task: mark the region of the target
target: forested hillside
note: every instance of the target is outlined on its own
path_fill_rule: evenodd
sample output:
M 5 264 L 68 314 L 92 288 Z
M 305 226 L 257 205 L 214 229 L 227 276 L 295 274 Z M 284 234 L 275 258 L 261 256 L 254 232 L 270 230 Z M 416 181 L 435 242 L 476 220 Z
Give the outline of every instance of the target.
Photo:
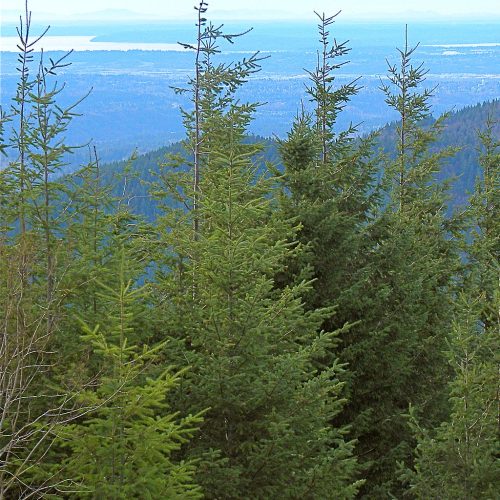
M 319 55 L 311 54 L 307 92 L 312 104 L 310 113 L 298 101 L 296 118 L 285 139 L 275 141 L 252 136 L 248 129 L 260 104 L 239 100 L 240 90 L 261 67 L 260 53 L 228 64 L 219 60 L 221 40 L 237 44 L 242 34 L 230 34 L 210 21 L 206 2 L 196 5 L 194 44 L 185 44 L 192 54 L 194 70 L 181 92 L 191 103 L 179 116 L 187 133 L 183 142 L 121 164 L 101 165 L 97 148 L 89 148 L 90 162 L 73 176 L 64 176 L 64 156 L 71 148 L 64 139 L 75 115 L 75 106 L 58 104 L 64 86 L 57 76 L 71 59 L 71 53 L 55 60 L 36 52 L 28 8 L 19 29 L 18 82 L 10 109 L 0 112 L 0 150 L 13 159 L 0 173 L 0 500 L 24 498 L 163 499 L 495 499 L 500 487 L 499 441 L 500 265 L 500 145 L 497 101 L 434 119 L 419 53 L 405 40 L 380 87 L 388 107 L 400 119 L 377 134 L 359 138 L 355 127 L 339 130 L 338 119 L 359 89 L 356 82 L 337 84 L 336 73 L 345 62 L 350 47 L 334 38 L 336 16 L 318 15 Z M 463 174 L 453 194 L 460 210 L 449 209 L 448 173 Z
M 430 150 L 436 151 L 448 147 L 457 147 L 457 152 L 444 163 L 436 179 L 450 181 L 450 206 L 456 208 L 466 203 L 474 188 L 475 181 L 480 172 L 479 160 L 483 148 L 478 134 L 485 128 L 488 116 L 495 117 L 500 116 L 500 101 L 493 101 L 479 104 L 450 113 L 445 119 L 442 132 Z M 130 202 L 130 206 L 135 213 L 143 215 L 150 219 L 155 219 L 157 212 L 157 203 L 149 193 L 148 185 L 152 182 L 155 173 L 159 171 L 159 165 L 168 162 L 169 155 L 179 153 L 182 147 L 179 143 L 140 155 L 134 155 L 132 160 L 111 163 L 102 165 L 102 180 L 104 184 L 113 185 L 116 179 L 124 178 L 124 170 L 128 171 L 128 181 L 127 192 Z M 376 133 L 374 152 L 380 147 L 386 155 L 393 157 L 396 153 L 396 145 L 397 123 L 387 125 Z M 283 169 L 282 161 L 278 153 L 278 140 L 251 136 L 247 140 L 262 144 L 263 150 L 259 157 L 274 164 L 279 171 Z M 500 136 L 500 126 L 497 122 L 493 127 L 494 136 Z M 115 187 L 116 195 L 122 187 L 119 182 Z M 381 165 L 380 175 L 382 175 L 383 165 Z
M 500 117 L 500 101 L 496 101 L 486 102 L 458 110 L 451 111 L 443 123 L 443 129 L 439 137 L 431 149 L 435 151 L 448 147 L 455 147 L 459 150 L 444 164 L 438 176 L 439 180 L 451 180 L 451 186 L 452 205 L 457 206 L 466 202 L 468 196 L 473 190 L 475 181 L 480 172 L 479 159 L 484 150 L 480 140 L 479 133 L 484 130 L 489 117 Z M 390 124 L 380 131 L 379 141 L 385 151 L 393 155 L 395 154 L 395 140 L 397 124 Z M 497 121 L 492 130 L 496 137 L 500 137 L 500 126 Z

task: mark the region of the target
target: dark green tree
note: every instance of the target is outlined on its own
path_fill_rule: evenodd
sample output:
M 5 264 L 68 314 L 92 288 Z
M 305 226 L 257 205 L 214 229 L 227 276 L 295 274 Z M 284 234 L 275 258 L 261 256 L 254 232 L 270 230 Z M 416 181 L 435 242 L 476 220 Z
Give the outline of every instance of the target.
M 326 366 L 339 356 L 351 365 L 341 376 L 347 384 L 346 396 L 349 401 L 346 409 L 330 422 L 334 426 L 353 425 L 350 436 L 357 438 L 362 434 L 356 391 L 362 365 L 353 361 L 352 348 L 362 341 L 360 333 L 364 329 L 358 323 L 363 322 L 366 309 L 370 310 L 374 302 L 366 296 L 367 284 L 374 272 L 372 254 L 377 227 L 376 212 L 380 207 L 381 199 L 377 182 L 378 159 L 373 150 L 373 137 L 355 141 L 355 126 L 339 133 L 336 122 L 339 114 L 358 89 L 355 81 L 346 85 L 335 86 L 335 72 L 345 63 L 342 59 L 348 52 L 347 44 L 330 43 L 330 29 L 336 18 L 318 14 L 321 49 L 318 55 L 318 67 L 310 73 L 311 83 L 308 92 L 314 107 L 314 114 L 301 111 L 286 140 L 281 142 L 280 151 L 285 169 L 281 178 L 283 190 L 280 207 L 287 216 L 295 218 L 301 226 L 297 239 L 306 250 L 293 256 L 284 273 L 277 276 L 278 286 L 287 285 L 304 276 L 314 277 L 313 287 L 306 297 L 307 307 L 312 310 L 323 307 L 335 307 L 335 313 L 324 319 L 323 326 L 330 331 L 344 328 L 338 346 L 327 353 L 320 366 Z M 365 460 L 361 452 L 361 461 Z
M 444 354 L 451 326 L 454 278 L 460 266 L 452 222 L 446 217 L 446 184 L 435 181 L 444 160 L 454 152 L 451 148 L 431 153 L 430 148 L 440 133 L 443 118 L 426 127 L 422 121 L 430 116 L 429 99 L 433 92 L 422 88 L 426 73 L 422 65 L 414 66 L 410 60 L 416 48 L 409 48 L 407 41 L 404 49 L 399 51 L 400 65 L 389 65 L 388 83 L 382 84 L 387 103 L 400 115 L 396 157 L 387 161 L 383 180 L 384 202 L 371 229 L 371 243 L 365 285 L 359 288 L 360 323 L 348 331 L 342 357 L 354 370 L 349 402 L 343 417 L 351 421 L 359 442 L 357 452 L 365 465 L 367 481 L 361 492 L 364 498 L 386 498 L 390 495 L 401 496 L 403 492 L 398 481 L 397 462 L 412 463 L 413 436 L 405 418 L 410 403 L 419 408 L 426 422 L 439 422 L 447 415 L 446 386 L 449 372 Z
M 302 498 L 310 494 L 321 497 L 335 491 L 339 498 L 351 497 L 357 489 L 351 478 L 355 463 L 351 456 L 352 443 L 344 443 L 342 432 L 328 427 L 328 423 L 342 407 L 341 384 L 337 379 L 340 368 L 337 363 L 318 373 L 314 361 L 322 358 L 334 342 L 332 335 L 318 333 L 322 320 L 330 311 L 305 312 L 300 295 L 310 288 L 306 282 L 277 291 L 274 286 L 273 274 L 281 269 L 292 250 L 286 241 L 294 233 L 290 222 L 274 215 L 270 217 L 269 181 L 257 178 L 248 156 L 211 151 L 211 163 L 204 169 L 200 184 L 204 192 L 198 212 L 201 222 L 197 240 L 192 240 L 191 213 L 182 214 L 162 237 L 169 250 L 170 270 L 159 285 L 165 316 L 171 320 L 162 329 L 172 332 L 178 347 L 167 356 L 193 367 L 174 402 L 182 413 L 191 407 L 194 412 L 209 407 L 198 438 L 189 445 L 187 457 L 202 458 L 198 478 L 208 498 L 244 498 L 249 494 L 265 497 L 280 496 Z M 188 256 L 197 255 L 196 265 L 191 264 Z
M 181 169 L 177 177 L 164 174 L 155 194 L 171 193 L 159 236 L 158 310 L 163 311 L 158 330 L 171 337 L 165 355 L 179 366 L 193 366 L 171 404 L 182 412 L 207 409 L 198 439 L 191 441 L 185 456 L 200 460 L 197 478 L 207 498 L 292 498 L 325 497 L 353 498 L 359 486 L 354 479 L 355 461 L 351 455 L 353 444 L 344 439 L 345 430 L 329 427 L 329 423 L 342 407 L 342 383 L 337 379 L 342 370 L 337 360 L 324 370 L 318 370 L 316 364 L 335 343 L 335 334 L 321 332 L 321 324 L 332 312 L 328 309 L 305 311 L 302 298 L 310 289 L 310 282 L 305 280 L 280 288 L 276 287 L 275 278 L 298 250 L 295 240 L 296 227 L 292 220 L 275 207 L 276 180 L 266 172 L 265 166 L 254 162 L 260 146 L 245 144 L 246 130 L 256 105 L 237 102 L 234 96 L 240 86 L 257 67 L 256 57 L 228 66 L 216 65 L 215 52 L 202 64 L 200 95 L 206 96 L 200 123 L 202 140 L 197 205 L 193 205 L 193 170 Z
M 451 413 L 448 419 L 434 429 L 424 428 L 415 416 L 412 420 L 418 441 L 414 470 L 407 470 L 403 476 L 410 485 L 410 492 L 417 498 L 468 499 L 477 498 L 494 498 L 498 489 L 499 469 L 498 457 L 499 451 L 499 396 L 500 308 L 499 266 L 500 250 L 500 144 L 492 134 L 493 122 L 489 122 L 487 130 L 480 134 L 483 146 L 481 161 L 482 170 L 468 209 L 469 237 L 472 241 L 466 246 L 467 258 L 466 272 L 456 303 L 450 343 L 447 354 L 453 377 L 449 385 Z
M 302 227 L 299 236 L 300 243 L 309 249 L 301 255 L 301 261 L 290 263 L 288 273 L 278 279 L 287 283 L 293 281 L 293 276 L 310 267 L 315 281 L 313 289 L 307 298 L 307 303 L 310 308 L 338 305 L 337 314 L 325 325 L 329 328 L 338 328 L 356 317 L 350 314 L 353 298 L 351 294 L 359 279 L 357 271 L 362 267 L 361 262 L 366 251 L 364 247 L 366 228 L 377 200 L 376 175 L 377 165 L 372 153 L 372 138 L 359 141 L 353 140 L 356 129 L 352 124 L 348 130 L 337 132 L 336 122 L 339 114 L 359 89 L 355 81 L 344 85 L 335 86 L 335 72 L 348 61 L 341 60 L 348 54 L 347 41 L 339 45 L 335 39 L 331 44 L 329 30 L 336 18 L 317 14 L 320 21 L 318 27 L 321 46 L 318 56 L 318 65 L 315 70 L 309 73 L 311 82 L 308 91 L 314 110 L 313 115 L 301 110 L 286 140 L 279 143 L 284 169 L 282 180 L 284 194 L 280 204 L 287 215 L 297 218 Z

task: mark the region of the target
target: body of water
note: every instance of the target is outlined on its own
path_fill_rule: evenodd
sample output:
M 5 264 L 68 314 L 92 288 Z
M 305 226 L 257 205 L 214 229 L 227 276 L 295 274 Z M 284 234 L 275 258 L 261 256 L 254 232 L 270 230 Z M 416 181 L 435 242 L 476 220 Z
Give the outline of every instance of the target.
M 99 145 L 105 159 L 121 158 L 137 147 L 142 151 L 154 148 L 182 138 L 184 133 L 179 108 L 189 106 L 188 98 L 174 94 L 172 87 L 183 86 L 193 73 L 194 54 L 181 48 L 176 42 L 192 42 L 196 32 L 194 23 L 152 23 L 146 24 L 78 24 L 54 26 L 38 46 L 46 52 L 60 54 L 62 50 L 76 50 L 70 57 L 72 65 L 62 70 L 58 77 L 66 83 L 62 103 L 78 99 L 92 88 L 91 94 L 78 108 L 82 116 L 75 119 L 68 137 L 74 143 L 84 143 L 92 139 Z M 219 61 L 227 63 L 246 57 L 258 50 L 265 57 L 261 71 L 253 76 L 239 94 L 242 100 L 263 102 L 252 124 L 252 133 L 285 136 L 302 102 L 308 107 L 306 88 L 308 80 L 307 70 L 313 70 L 317 62 L 318 36 L 315 23 L 281 23 L 262 22 L 254 24 L 252 32 L 236 39 L 234 44 L 221 43 Z M 500 23 L 436 23 L 408 23 L 408 36 L 410 45 L 420 44 L 412 58 L 416 66 L 422 62 L 428 71 L 426 85 L 436 89 L 431 102 L 435 114 L 500 97 Z M 344 23 L 340 16 L 329 32 L 340 42 L 347 40 L 351 51 L 341 62 L 346 62 L 336 73 L 335 85 L 347 83 L 359 77 L 360 90 L 339 118 L 339 128 L 345 128 L 351 122 L 359 124 L 359 132 L 364 133 L 395 118 L 385 103 L 379 87 L 387 72 L 387 64 L 398 63 L 397 48 L 404 44 L 405 28 L 404 23 Z M 14 93 L 18 76 L 17 71 L 15 25 L 3 25 L 0 41 L 1 103 L 6 110 Z M 226 22 L 225 33 L 237 33 L 247 29 L 250 24 Z M 33 26 L 33 37 L 42 30 L 42 26 Z

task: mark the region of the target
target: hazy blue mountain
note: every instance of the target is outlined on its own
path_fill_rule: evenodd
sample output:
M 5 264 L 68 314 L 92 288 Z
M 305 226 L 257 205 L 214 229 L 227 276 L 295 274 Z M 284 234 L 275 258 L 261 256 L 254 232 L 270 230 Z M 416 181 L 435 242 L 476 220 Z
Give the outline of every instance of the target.
M 473 188 L 475 180 L 478 174 L 480 149 L 477 132 L 483 129 L 489 116 L 500 121 L 500 99 L 464 108 L 450 114 L 440 140 L 435 144 L 434 149 L 459 145 L 462 149 L 443 166 L 439 179 L 453 179 L 451 186 L 451 205 L 457 206 L 463 203 Z M 148 193 L 148 185 L 154 178 L 160 163 L 164 163 L 170 153 L 178 153 L 182 150 L 179 142 L 138 156 L 133 162 L 120 161 L 103 165 L 102 170 L 103 181 L 107 183 L 116 183 L 116 194 L 122 191 L 126 176 L 127 195 L 130 205 L 137 212 L 151 219 L 156 216 L 156 205 Z M 377 143 L 388 155 L 393 153 L 397 123 L 391 123 L 380 129 Z M 254 137 L 250 139 L 262 141 L 264 145 L 263 159 L 268 160 L 280 168 L 277 140 Z M 495 132 L 500 136 L 500 123 L 496 123 Z M 123 175 L 127 166 L 127 175 Z

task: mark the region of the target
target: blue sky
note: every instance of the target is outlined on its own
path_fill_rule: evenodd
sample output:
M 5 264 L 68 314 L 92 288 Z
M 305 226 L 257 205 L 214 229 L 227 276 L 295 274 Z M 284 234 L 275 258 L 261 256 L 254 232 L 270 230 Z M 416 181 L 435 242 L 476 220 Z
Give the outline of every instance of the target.
M 313 9 L 330 13 L 342 9 L 344 20 L 393 19 L 410 21 L 420 19 L 442 19 L 467 18 L 476 20 L 482 18 L 490 20 L 494 17 L 500 20 L 500 0 L 420 0 L 414 1 L 392 0 L 209 0 L 211 18 L 238 19 L 290 19 L 313 20 Z M 83 2 L 72 0 L 30 0 L 29 4 L 35 18 L 67 18 L 80 19 L 91 16 L 100 11 L 99 17 L 111 20 L 132 16 L 131 12 L 140 14 L 144 18 L 172 20 L 193 19 L 193 0 L 87 0 Z M 2 21 L 9 21 L 24 8 L 24 0 L 2 0 Z

